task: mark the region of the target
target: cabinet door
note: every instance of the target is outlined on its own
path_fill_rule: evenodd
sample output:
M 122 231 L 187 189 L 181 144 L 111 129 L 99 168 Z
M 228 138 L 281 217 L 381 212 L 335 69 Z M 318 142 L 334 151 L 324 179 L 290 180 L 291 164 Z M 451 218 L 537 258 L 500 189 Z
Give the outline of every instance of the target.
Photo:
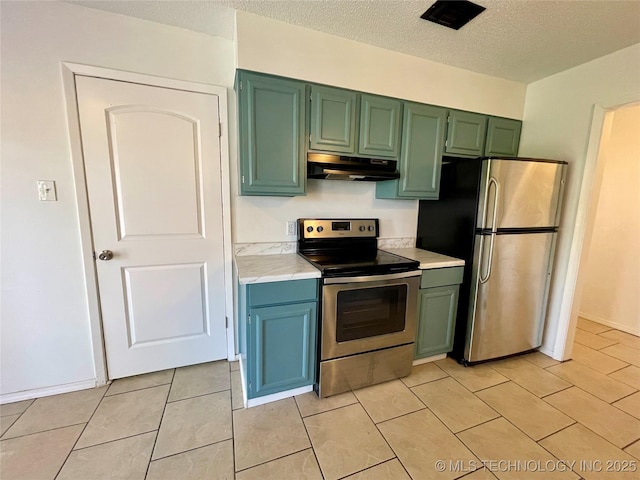
M 304 195 L 306 176 L 305 141 L 305 83 L 244 72 L 239 73 L 239 104 L 240 164 L 241 168 L 240 185 L 240 195 L 278 195 L 285 196 Z
M 437 199 L 439 192 L 442 155 L 446 129 L 447 111 L 441 108 L 409 103 L 405 103 L 404 107 L 401 152 L 399 163 L 400 179 L 386 182 L 378 182 L 376 186 L 376 198 Z
M 399 154 L 400 126 L 402 102 L 392 99 L 362 94 L 360 112 L 360 129 L 358 149 L 358 153 L 364 155 L 397 159 Z
M 338 89 L 317 86 L 313 86 L 311 92 L 310 149 L 315 150 L 354 154 L 355 151 L 356 137 L 356 93 Z
M 302 303 L 250 309 L 249 369 L 248 376 L 248 397 L 253 398 L 313 384 L 315 380 L 317 312 L 317 302 Z
M 485 147 L 485 156 L 492 156 L 513 157 L 517 156 L 521 131 L 522 121 L 494 117 L 490 117 L 488 121 L 487 137 Z
M 450 111 L 446 144 L 445 151 L 447 155 L 477 157 L 483 155 L 486 130 L 487 126 L 487 117 L 483 115 L 459 111 Z
M 439 354 L 451 352 L 453 345 L 453 337 L 457 308 L 459 285 L 451 285 L 447 286 L 437 287 L 419 290 L 419 311 L 415 358 L 423 358 Z

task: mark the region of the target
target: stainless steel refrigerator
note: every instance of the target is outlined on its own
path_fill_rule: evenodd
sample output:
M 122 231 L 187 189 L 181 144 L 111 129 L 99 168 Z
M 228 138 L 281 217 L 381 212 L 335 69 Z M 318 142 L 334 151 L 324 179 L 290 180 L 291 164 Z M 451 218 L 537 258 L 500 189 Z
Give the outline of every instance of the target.
M 541 345 L 554 252 L 560 213 L 560 206 L 567 163 L 562 161 L 522 158 L 499 158 L 467 159 L 443 157 L 440 197 L 437 201 L 421 201 L 419 205 L 417 247 L 465 259 L 465 269 L 456 322 L 453 356 L 464 363 L 471 363 L 504 357 L 535 349 Z

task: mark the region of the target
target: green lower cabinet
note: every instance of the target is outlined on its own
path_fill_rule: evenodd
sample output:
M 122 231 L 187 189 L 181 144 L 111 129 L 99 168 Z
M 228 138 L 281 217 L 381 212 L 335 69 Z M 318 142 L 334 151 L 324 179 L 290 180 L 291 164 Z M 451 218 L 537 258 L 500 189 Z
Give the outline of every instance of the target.
M 517 156 L 522 125 L 521 121 L 503 118 L 494 117 L 490 117 L 488 121 L 487 137 L 485 147 L 485 156 L 513 157 Z
M 453 338 L 457 308 L 459 285 L 450 285 L 448 286 L 436 287 L 419 290 L 419 312 L 415 355 L 417 359 L 450 352 L 453 347 Z
M 239 350 L 243 359 L 247 396 L 250 399 L 311 385 L 315 382 L 317 338 L 318 281 L 314 279 L 299 280 L 246 285 L 240 285 L 238 298 L 240 303 L 238 310 L 240 315 L 239 336 Z
M 250 336 L 249 349 L 252 360 L 249 375 L 249 399 L 313 384 L 315 379 L 317 305 L 315 301 L 306 303 L 250 309 Z

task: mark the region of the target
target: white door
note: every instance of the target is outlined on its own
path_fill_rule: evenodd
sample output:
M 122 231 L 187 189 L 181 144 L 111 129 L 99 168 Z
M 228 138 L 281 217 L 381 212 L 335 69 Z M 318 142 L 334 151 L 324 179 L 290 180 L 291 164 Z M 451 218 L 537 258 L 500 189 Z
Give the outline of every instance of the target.
M 225 299 L 218 96 L 89 77 L 76 76 L 77 96 L 101 309 L 109 379 L 226 358 Z

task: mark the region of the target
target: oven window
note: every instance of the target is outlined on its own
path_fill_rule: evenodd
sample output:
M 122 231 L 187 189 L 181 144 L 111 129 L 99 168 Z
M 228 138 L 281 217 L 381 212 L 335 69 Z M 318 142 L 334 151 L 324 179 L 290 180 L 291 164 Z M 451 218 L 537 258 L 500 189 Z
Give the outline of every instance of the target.
M 337 295 L 336 340 L 342 342 L 370 337 L 402 331 L 405 327 L 405 317 L 407 290 L 407 284 L 396 285 L 340 291 Z

